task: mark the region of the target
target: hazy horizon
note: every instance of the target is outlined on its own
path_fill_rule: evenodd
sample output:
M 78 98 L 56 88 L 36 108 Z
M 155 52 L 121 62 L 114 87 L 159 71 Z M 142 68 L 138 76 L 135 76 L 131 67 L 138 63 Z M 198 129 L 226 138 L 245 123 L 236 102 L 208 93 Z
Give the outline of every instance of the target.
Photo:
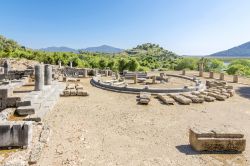
M 40 0 L 36 1 L 28 0 L 24 1 L 12 0 L 1 2 L 0 20 L 0 34 L 15 40 L 21 44 L 34 49 L 50 47 L 54 46 L 59 47 L 63 46 L 76 49 L 104 45 L 108 45 L 119 48 L 128 49 L 140 44 L 149 42 L 158 44 L 164 48 L 182 55 L 207 55 L 233 47 L 244 43 L 250 41 L 250 33 L 247 32 L 250 28 L 250 22 L 246 20 L 250 17 L 249 5 L 250 7 L 250 1 L 244 0 L 240 0 L 236 1 L 232 0 L 203 0 L 205 1 L 193 0 L 188 1 L 180 0 L 175 1 L 165 0 L 158 0 L 154 1 L 148 0 L 140 0 L 136 1 L 130 0 L 109 0 L 105 1 L 95 0 L 76 0 L 72 1 L 62 0 L 56 0 L 52 1 L 46 0 Z

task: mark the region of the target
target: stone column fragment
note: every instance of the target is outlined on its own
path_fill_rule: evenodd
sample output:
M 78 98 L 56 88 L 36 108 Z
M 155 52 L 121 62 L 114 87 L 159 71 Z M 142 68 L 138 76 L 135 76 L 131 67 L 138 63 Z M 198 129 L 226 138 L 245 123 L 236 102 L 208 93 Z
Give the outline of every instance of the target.
M 214 76 L 214 72 L 211 71 L 209 74 L 209 78 L 212 78 L 213 80 Z
M 186 70 L 182 70 L 182 75 L 186 75 Z
M 239 78 L 238 75 L 234 75 L 233 78 L 233 83 L 238 83 L 239 82 Z
M 44 81 L 45 85 L 51 85 L 52 83 L 52 67 L 50 65 L 46 64 L 44 70 L 44 76 L 45 80 Z
M 224 80 L 224 76 L 225 74 L 224 73 L 220 73 L 220 80 Z
M 35 65 L 35 91 L 39 91 L 43 90 L 44 86 L 44 73 L 43 66 L 41 65 Z
M 137 84 L 137 74 L 135 74 L 134 77 L 134 84 Z

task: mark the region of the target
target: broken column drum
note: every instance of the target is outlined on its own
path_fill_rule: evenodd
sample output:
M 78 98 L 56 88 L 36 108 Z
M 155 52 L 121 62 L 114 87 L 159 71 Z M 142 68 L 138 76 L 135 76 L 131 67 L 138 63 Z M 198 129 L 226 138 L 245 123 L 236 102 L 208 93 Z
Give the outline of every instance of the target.
M 186 70 L 182 70 L 182 75 L 186 75 Z
M 152 84 L 156 84 L 156 76 L 152 76 Z
M 224 73 L 220 73 L 220 80 L 224 80 L 224 76 L 225 74 Z
M 44 81 L 45 85 L 51 85 L 52 83 L 52 67 L 50 65 L 46 64 L 44 70 L 44 74 L 45 80 Z
M 203 72 L 204 68 L 203 70 L 203 64 L 201 62 L 199 65 L 199 76 L 202 77 L 203 77 Z
M 208 77 L 213 79 L 214 77 L 214 72 L 212 71 L 210 71 L 209 75 L 210 76 Z
M 137 74 L 135 74 L 134 77 L 134 84 L 137 84 Z
M 87 69 L 83 69 L 83 76 L 84 78 L 88 77 L 88 70 Z
M 239 81 L 238 75 L 234 75 L 233 78 L 233 83 L 238 83 Z
M 73 66 L 72 61 L 70 61 L 70 68 L 74 67 Z
M 58 61 L 59 67 L 60 69 L 61 67 L 61 61 Z
M 41 65 L 36 65 L 35 68 L 35 91 L 39 91 L 43 90 L 44 86 L 44 73 L 43 66 Z
M 105 77 L 108 77 L 108 70 L 105 70 Z
M 3 65 L 4 69 L 4 74 L 7 75 L 10 69 L 10 65 L 8 61 L 5 61 Z

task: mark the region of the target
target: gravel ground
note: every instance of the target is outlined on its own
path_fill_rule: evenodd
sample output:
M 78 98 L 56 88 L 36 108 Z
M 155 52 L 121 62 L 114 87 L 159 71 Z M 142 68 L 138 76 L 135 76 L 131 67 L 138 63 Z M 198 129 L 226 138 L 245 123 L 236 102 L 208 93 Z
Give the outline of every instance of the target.
M 237 84 L 237 95 L 223 102 L 217 101 L 213 103 L 196 104 L 192 104 L 188 106 L 179 105 L 171 106 L 162 105 L 157 99 L 153 99 L 148 106 L 137 105 L 136 99 L 136 95 L 111 92 L 96 88 L 91 86 L 88 79 L 82 80 L 85 89 L 89 92 L 90 96 L 86 97 L 61 97 L 58 102 L 53 111 L 47 114 L 45 121 L 50 127 L 52 131 L 50 140 L 43 150 L 38 165 L 44 166 L 75 165 L 178 165 L 182 166 L 199 165 L 250 165 L 250 148 L 248 144 L 250 141 L 250 105 L 249 86 Z M 212 128 L 216 126 L 232 127 L 245 134 L 247 141 L 246 151 L 241 154 L 200 154 L 193 151 L 189 145 L 188 131 L 191 126 L 198 126 L 201 125 Z

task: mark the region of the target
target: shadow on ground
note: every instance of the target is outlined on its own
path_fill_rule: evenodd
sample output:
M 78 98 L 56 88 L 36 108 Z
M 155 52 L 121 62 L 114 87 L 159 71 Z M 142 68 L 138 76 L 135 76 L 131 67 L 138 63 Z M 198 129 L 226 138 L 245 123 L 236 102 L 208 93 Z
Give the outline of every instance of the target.
M 175 147 L 177 148 L 175 149 L 178 149 L 178 151 L 187 155 L 195 155 L 210 154 L 240 154 L 240 152 L 234 151 L 206 151 L 200 152 L 193 150 L 191 146 L 189 145 L 180 145 Z
M 249 99 L 250 99 L 250 87 L 238 87 L 240 88 L 236 90 L 236 93 L 242 97 Z

